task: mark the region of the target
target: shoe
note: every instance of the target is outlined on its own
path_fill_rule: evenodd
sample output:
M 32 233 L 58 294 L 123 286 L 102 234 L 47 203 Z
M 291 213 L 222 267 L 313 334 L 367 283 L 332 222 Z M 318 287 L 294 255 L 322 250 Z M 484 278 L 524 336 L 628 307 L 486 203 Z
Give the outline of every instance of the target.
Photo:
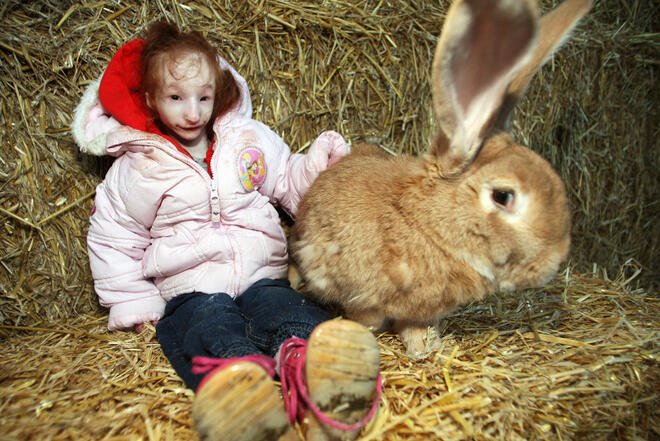
M 380 398 L 381 384 L 379 373 L 379 351 L 376 339 L 368 329 L 358 323 L 346 320 L 332 320 L 318 325 L 307 342 L 294 338 L 286 341 L 281 352 L 280 367 L 280 377 L 282 381 L 282 391 L 290 421 L 297 417 L 306 428 L 306 441 L 354 440 L 376 412 Z
M 273 380 L 275 361 L 267 357 L 258 355 L 224 360 L 217 360 L 200 357 L 195 358 L 193 371 L 199 373 L 210 370 L 198 388 L 193 404 L 192 414 L 196 429 L 202 441 L 300 441 L 297 433 L 288 420 L 280 394 Z

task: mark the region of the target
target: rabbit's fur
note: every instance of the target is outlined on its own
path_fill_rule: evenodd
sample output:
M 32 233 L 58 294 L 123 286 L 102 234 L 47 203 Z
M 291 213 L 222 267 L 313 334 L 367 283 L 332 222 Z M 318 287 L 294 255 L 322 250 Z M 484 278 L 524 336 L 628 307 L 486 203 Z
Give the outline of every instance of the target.
M 447 16 L 434 58 L 432 78 L 434 110 L 440 131 L 426 155 L 392 157 L 378 153 L 373 146 L 356 146 L 353 152 L 319 176 L 302 200 L 289 244 L 293 261 L 306 284 L 305 293 L 322 303 L 338 305 L 347 317 L 377 328 L 389 322 L 401 335 L 410 353 L 423 353 L 426 330 L 454 307 L 497 291 L 539 286 L 551 280 L 566 257 L 570 246 L 570 216 L 564 184 L 546 160 L 529 149 L 518 144 L 504 130 L 510 113 L 532 76 L 590 6 L 590 0 L 568 0 L 539 21 L 535 2 L 522 0 L 467 0 L 454 2 Z

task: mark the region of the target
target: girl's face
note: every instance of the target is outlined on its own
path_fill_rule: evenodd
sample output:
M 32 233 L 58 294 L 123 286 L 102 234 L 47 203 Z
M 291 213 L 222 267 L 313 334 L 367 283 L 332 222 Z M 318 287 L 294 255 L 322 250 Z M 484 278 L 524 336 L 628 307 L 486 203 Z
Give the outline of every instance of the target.
M 212 115 L 214 105 L 215 83 L 212 71 L 205 58 L 199 54 L 192 53 L 184 55 L 175 59 L 169 58 L 160 63 L 162 83 L 153 96 L 146 94 L 147 104 L 156 114 L 161 123 L 165 126 L 165 134 L 170 135 L 186 149 L 193 149 L 197 148 L 204 151 L 208 145 L 206 127 Z

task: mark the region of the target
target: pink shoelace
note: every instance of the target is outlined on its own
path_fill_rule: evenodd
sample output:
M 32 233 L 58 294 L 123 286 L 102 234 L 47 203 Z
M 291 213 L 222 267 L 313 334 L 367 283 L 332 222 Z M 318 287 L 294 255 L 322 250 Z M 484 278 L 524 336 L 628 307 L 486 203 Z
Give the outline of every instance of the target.
M 319 421 L 333 428 L 344 431 L 351 431 L 361 429 L 366 426 L 376 413 L 382 390 L 382 383 L 380 373 L 377 379 L 376 396 L 370 409 L 363 419 L 353 424 L 344 424 L 334 420 L 326 415 L 314 404 L 309 395 L 303 377 L 303 371 L 307 341 L 302 339 L 293 337 L 287 340 L 283 345 L 280 352 L 280 375 L 283 397 L 288 418 L 292 424 L 297 417 L 300 422 L 304 418 L 305 408 L 310 409 Z
M 255 354 L 241 357 L 235 357 L 223 359 L 199 356 L 193 357 L 192 362 L 193 362 L 192 373 L 195 374 L 207 374 L 199 385 L 196 391 L 199 391 L 202 387 L 212 376 L 210 373 L 217 370 L 222 369 L 232 364 L 243 361 L 255 363 L 264 368 L 271 377 L 275 376 L 276 361 L 272 358 L 261 354 Z

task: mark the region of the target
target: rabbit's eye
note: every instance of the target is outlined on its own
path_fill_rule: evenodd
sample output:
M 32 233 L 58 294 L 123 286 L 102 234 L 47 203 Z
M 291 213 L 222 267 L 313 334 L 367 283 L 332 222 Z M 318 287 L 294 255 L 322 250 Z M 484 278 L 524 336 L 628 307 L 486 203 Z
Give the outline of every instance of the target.
M 508 211 L 510 211 L 512 207 L 514 199 L 515 194 L 513 191 L 505 190 L 498 190 L 496 189 L 492 191 L 492 198 L 495 203 Z

